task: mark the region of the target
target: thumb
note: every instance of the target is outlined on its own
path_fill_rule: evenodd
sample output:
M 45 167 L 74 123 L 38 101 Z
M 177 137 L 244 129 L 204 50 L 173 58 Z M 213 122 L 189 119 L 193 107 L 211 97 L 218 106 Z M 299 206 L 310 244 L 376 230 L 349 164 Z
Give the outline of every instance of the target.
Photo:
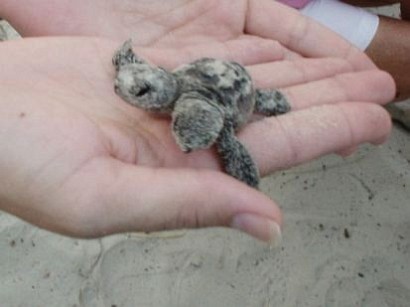
M 174 229 L 219 226 L 234 227 L 275 246 L 280 238 L 281 215 L 279 208 L 265 195 L 226 175 L 216 171 L 197 169 L 176 169 L 148 168 L 126 164 L 116 160 L 111 160 L 98 169 L 103 171 L 104 175 L 99 176 L 99 194 L 102 198 L 100 202 L 101 206 L 95 220 L 93 229 L 98 232 L 92 235 L 132 231 L 143 231 L 147 232 Z

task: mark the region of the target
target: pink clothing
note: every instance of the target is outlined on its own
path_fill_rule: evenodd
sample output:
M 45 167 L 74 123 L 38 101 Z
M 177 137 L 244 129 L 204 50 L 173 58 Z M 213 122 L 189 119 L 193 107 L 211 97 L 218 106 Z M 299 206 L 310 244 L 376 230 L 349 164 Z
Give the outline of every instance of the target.
M 288 5 L 289 6 L 296 8 L 302 8 L 308 4 L 311 0 L 278 0 L 278 1 Z

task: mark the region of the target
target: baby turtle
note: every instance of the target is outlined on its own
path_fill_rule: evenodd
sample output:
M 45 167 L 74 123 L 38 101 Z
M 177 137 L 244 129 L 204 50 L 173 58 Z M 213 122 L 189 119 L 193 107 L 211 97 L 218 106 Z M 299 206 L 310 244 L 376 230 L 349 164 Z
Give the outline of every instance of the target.
M 183 152 L 208 148 L 215 143 L 226 172 L 253 187 L 257 187 L 259 182 L 258 170 L 246 148 L 238 141 L 235 134 L 250 118 L 254 111 L 268 116 L 286 113 L 290 110 L 290 106 L 283 94 L 276 90 L 268 90 L 254 89 L 249 73 L 238 63 L 208 58 L 204 58 L 182 66 L 171 72 L 159 67 L 154 67 L 136 55 L 132 50 L 131 41 L 126 41 L 113 57 L 113 63 L 116 69 L 115 92 L 124 100 L 132 105 L 151 112 L 172 114 L 172 129 L 176 142 Z

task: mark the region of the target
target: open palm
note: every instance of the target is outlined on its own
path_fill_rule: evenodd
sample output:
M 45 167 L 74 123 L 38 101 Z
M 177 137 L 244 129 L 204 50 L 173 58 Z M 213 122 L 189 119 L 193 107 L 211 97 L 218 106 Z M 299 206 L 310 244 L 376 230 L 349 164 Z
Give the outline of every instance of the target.
M 11 18 L 24 35 L 53 35 L 57 34 L 101 36 L 124 40 L 132 35 L 135 41 L 142 45 L 151 45 L 155 43 L 180 44 L 214 41 L 225 41 L 242 35 L 246 20 L 247 1 L 239 0 L 233 6 L 231 1 L 188 1 L 184 0 L 168 1 L 152 1 L 140 0 L 136 1 L 94 0 L 86 2 L 82 1 L 55 0 L 42 2 L 28 1 L 22 1 L 18 3 L 9 3 L 12 8 Z M 23 17 L 22 8 L 25 12 Z

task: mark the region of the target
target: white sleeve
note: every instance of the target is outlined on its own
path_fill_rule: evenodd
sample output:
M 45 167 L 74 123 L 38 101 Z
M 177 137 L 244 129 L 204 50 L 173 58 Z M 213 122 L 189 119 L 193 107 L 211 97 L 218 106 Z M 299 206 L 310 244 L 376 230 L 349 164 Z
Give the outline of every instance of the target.
M 363 9 L 335 0 L 313 0 L 306 6 L 300 10 L 302 14 L 310 17 L 331 29 L 343 37 L 362 50 L 365 50 L 369 45 L 376 34 L 379 23 L 379 17 Z

